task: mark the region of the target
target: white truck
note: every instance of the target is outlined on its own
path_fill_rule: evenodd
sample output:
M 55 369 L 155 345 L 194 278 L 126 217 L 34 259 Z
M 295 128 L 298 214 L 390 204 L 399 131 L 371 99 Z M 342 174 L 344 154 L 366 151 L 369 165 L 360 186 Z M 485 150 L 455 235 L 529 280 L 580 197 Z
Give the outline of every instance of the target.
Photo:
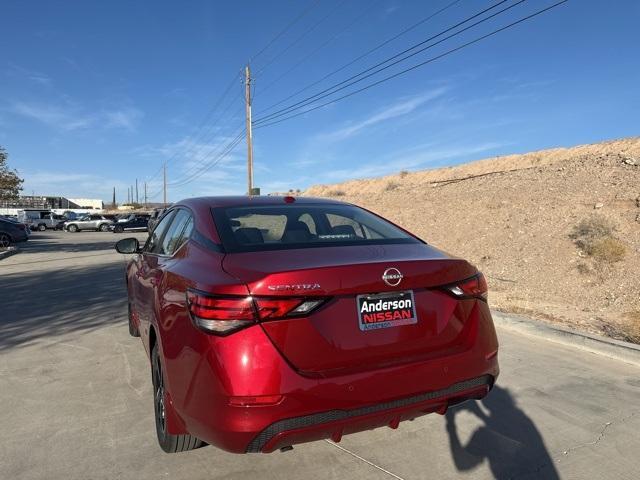
M 50 210 L 40 209 L 25 209 L 18 211 L 17 218 L 19 222 L 24 223 L 29 226 L 31 230 L 44 231 L 48 229 L 60 229 L 65 219 L 63 216 L 56 214 Z

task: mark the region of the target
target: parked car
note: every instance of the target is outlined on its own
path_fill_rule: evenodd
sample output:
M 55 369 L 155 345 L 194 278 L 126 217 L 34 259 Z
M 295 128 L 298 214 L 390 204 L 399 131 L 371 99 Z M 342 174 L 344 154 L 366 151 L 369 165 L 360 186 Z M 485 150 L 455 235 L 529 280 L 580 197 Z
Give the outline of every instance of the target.
M 398 422 L 432 412 L 444 413 L 450 405 L 488 395 L 498 375 L 498 343 L 487 301 L 487 286 L 483 275 L 470 263 L 442 252 L 407 231 L 362 208 L 332 200 L 294 197 L 212 197 L 187 199 L 169 208 L 141 248 L 136 238 L 125 238 L 116 243 L 117 252 L 134 254 L 126 268 L 130 334 L 141 337 L 151 365 L 156 430 L 160 446 L 167 452 L 188 450 L 207 443 L 232 452 L 269 452 L 312 440 L 330 438 L 337 442 L 345 434 L 386 425 L 395 428 Z
M 0 221 L 0 248 L 6 248 L 12 244 L 27 241 L 29 238 L 29 229 L 27 225 L 16 221 L 2 218 Z
M 0 216 L 0 220 L 5 220 L 13 223 L 19 225 L 20 228 L 23 228 L 28 237 L 30 237 L 32 233 L 32 231 L 30 227 L 26 224 L 22 222 L 18 221 L 16 216 Z
M 166 209 L 164 208 L 156 208 L 151 214 L 148 224 L 148 231 L 151 232 Z
M 83 230 L 93 230 L 105 232 L 109 230 L 109 226 L 114 223 L 103 215 L 95 214 L 79 216 L 76 220 L 72 220 L 65 222 L 64 227 L 68 232 L 75 232 Z
M 117 222 L 109 226 L 109 229 L 115 233 L 121 233 L 127 231 L 147 231 L 148 227 L 149 215 L 133 215 L 125 220 Z

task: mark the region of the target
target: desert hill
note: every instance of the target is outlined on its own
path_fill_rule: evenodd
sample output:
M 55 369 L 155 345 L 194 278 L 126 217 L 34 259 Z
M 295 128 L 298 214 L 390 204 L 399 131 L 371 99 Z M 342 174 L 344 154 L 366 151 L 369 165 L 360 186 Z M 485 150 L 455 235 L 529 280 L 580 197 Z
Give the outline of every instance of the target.
M 407 228 L 438 248 L 468 259 L 484 271 L 490 286 L 490 305 L 499 310 L 526 314 L 626 340 L 640 341 L 640 136 L 595 144 L 553 149 L 481 160 L 455 167 L 395 174 L 386 177 L 348 181 L 340 184 L 313 186 L 304 192 L 305 196 L 332 197 L 364 206 Z

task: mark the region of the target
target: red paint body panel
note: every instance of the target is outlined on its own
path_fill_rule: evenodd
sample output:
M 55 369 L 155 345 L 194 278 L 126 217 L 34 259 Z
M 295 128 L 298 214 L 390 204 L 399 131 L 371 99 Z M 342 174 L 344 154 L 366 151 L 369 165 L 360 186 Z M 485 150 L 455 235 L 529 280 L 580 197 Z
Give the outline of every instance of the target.
M 331 411 L 351 411 L 442 390 L 461 382 L 489 375 L 491 383 L 412 404 L 330 422 L 312 423 L 274 434 L 258 445 L 266 452 L 291 444 L 333 437 L 382 425 L 397 426 L 398 421 L 446 408 L 449 402 L 484 396 L 499 373 L 497 355 L 498 343 L 487 303 L 479 299 L 457 299 L 437 287 L 466 279 L 478 272 L 473 266 L 425 244 L 327 247 L 294 250 L 227 254 L 212 247 L 221 243 L 211 213 L 212 206 L 244 204 L 255 201 L 270 205 L 283 200 L 272 197 L 253 199 L 234 197 L 224 199 L 206 198 L 178 202 L 192 212 L 198 237 L 188 241 L 171 258 L 142 253 L 133 258 L 127 269 L 129 301 L 147 353 L 157 341 L 166 377 L 168 429 L 171 434 L 189 433 L 217 447 L 233 452 L 246 452 L 261 432 L 279 421 Z M 213 336 L 195 327 L 186 304 L 187 288 L 220 295 L 288 296 L 291 292 L 269 290 L 269 285 L 320 284 L 320 288 L 303 293 L 309 297 L 331 297 L 326 304 L 305 317 L 260 322 L 226 336 Z M 359 330 L 356 295 L 404 290 L 414 291 L 418 323 L 369 331 Z M 230 397 L 261 396 L 283 396 L 277 405 L 241 407 L 229 405 Z M 404 277 L 397 287 L 386 286 L 380 275 L 388 267 L 399 268 Z M 303 202 L 321 202 L 314 199 L 299 199 Z

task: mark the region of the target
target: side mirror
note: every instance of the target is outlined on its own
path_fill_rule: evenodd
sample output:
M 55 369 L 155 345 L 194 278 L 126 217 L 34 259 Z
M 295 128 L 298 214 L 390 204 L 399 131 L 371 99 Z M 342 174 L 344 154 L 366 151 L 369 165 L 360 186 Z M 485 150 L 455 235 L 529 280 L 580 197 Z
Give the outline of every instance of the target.
M 115 244 L 115 248 L 118 253 L 126 254 L 130 254 L 139 253 L 140 249 L 139 243 L 137 239 L 132 237 L 133 238 L 125 238 L 120 240 Z

